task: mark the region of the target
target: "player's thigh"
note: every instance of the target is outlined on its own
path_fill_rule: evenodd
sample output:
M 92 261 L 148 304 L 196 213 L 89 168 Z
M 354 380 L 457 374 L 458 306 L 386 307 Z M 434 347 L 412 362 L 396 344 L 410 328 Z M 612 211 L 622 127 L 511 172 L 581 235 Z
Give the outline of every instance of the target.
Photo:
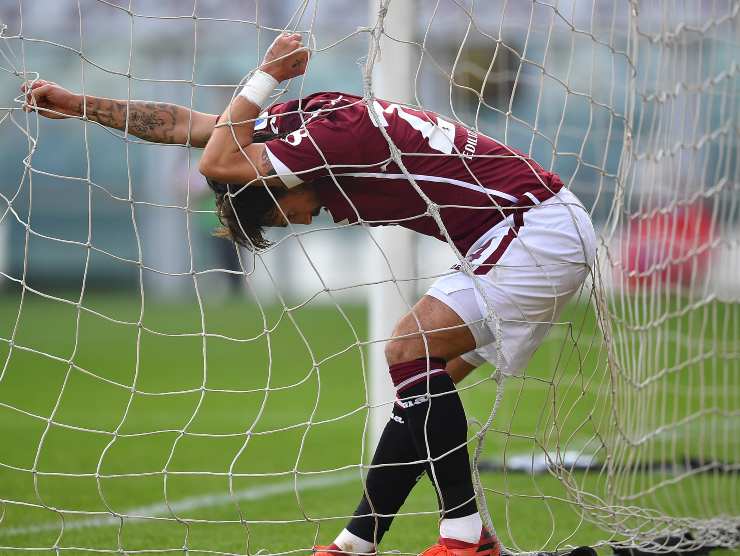
M 397 324 L 393 333 L 393 337 L 386 346 L 386 357 L 389 364 L 401 363 L 424 357 L 437 357 L 450 360 L 475 348 L 475 339 L 463 319 L 443 302 L 426 294 L 416 304 Z

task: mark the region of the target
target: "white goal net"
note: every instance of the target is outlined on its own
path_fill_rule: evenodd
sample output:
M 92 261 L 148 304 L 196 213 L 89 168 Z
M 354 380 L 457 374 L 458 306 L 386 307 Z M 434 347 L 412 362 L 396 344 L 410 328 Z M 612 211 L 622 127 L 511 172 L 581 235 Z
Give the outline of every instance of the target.
M 565 550 L 580 545 L 665 551 L 740 546 L 740 46 L 740 0 L 383 0 L 379 6 L 336 0 L 241 1 L 13 0 L 0 5 L 0 494 L 0 552 L 4 554 L 308 554 L 314 544 L 329 544 L 351 516 L 362 493 L 377 428 L 392 404 L 371 364 L 390 334 L 389 314 L 408 308 L 459 260 L 450 246 L 430 238 L 382 237 L 367 226 L 343 226 L 321 216 L 311 224 L 268 233 L 275 245 L 256 255 L 208 235 L 215 224 L 212 197 L 197 170 L 199 148 L 150 143 L 79 117 L 55 121 L 22 111 L 22 83 L 45 78 L 79 94 L 176 103 L 201 112 L 220 114 L 278 32 L 299 31 L 312 54 L 307 72 L 272 99 L 279 102 L 325 90 L 371 95 L 427 109 L 529 154 L 584 202 L 599 234 L 597 263 L 585 285 L 558 320 L 522 375 L 502 380 L 485 364 L 457 386 L 467 413 L 480 504 L 505 547 L 512 552 Z M 429 480 L 421 480 L 380 546 L 382 552 L 418 553 L 437 539 L 438 504 Z

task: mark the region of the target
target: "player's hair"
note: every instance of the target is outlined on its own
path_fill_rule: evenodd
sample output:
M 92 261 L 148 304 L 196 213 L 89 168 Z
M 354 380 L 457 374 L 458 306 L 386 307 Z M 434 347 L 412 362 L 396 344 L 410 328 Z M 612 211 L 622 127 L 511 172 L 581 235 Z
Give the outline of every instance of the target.
M 251 250 L 256 251 L 265 249 L 273 243 L 264 237 L 264 228 L 272 224 L 278 215 L 277 200 L 285 194 L 285 189 L 277 187 L 268 187 L 261 183 L 257 183 L 247 186 L 240 184 L 227 184 L 207 179 L 209 187 L 214 191 L 216 199 L 216 213 L 222 225 L 214 230 L 213 235 L 233 241 Z
M 222 225 L 213 231 L 214 236 L 234 241 L 238 244 L 255 251 L 268 248 L 272 243 L 263 236 L 264 227 L 269 226 L 277 216 L 277 207 L 276 202 L 284 193 L 284 189 L 275 187 L 269 189 L 261 183 L 256 183 L 246 187 L 242 184 L 228 184 L 206 178 L 207 183 L 215 195 L 216 213 Z M 268 130 L 254 131 L 253 138 L 253 143 L 263 143 L 270 140 L 286 137 L 287 133 L 275 134 Z

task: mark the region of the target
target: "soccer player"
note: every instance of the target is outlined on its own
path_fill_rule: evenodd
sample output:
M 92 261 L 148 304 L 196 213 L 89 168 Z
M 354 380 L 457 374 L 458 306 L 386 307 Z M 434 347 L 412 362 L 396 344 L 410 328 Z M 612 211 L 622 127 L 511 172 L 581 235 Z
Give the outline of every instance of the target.
M 440 508 L 440 539 L 428 552 L 458 556 L 499 556 L 499 541 L 483 527 L 475 500 L 466 441 L 467 422 L 455 384 L 484 361 L 491 361 L 502 374 L 517 374 L 523 369 L 566 303 L 581 286 L 595 258 L 595 234 L 586 210 L 555 174 L 546 171 L 531 158 L 491 138 L 428 111 L 345 93 L 319 93 L 262 109 L 277 83 L 303 74 L 309 58 L 299 35 L 284 34 L 277 38 L 265 56 L 264 62 L 220 116 L 199 113 L 177 105 L 80 97 L 50 82 L 37 81 L 28 87 L 26 108 L 50 117 L 82 116 L 147 140 L 206 146 L 199 167 L 215 193 L 218 213 L 224 225 L 220 233 L 253 250 L 264 249 L 270 242 L 263 236 L 265 227 L 309 224 L 323 207 L 337 223 L 396 224 L 448 242 L 465 262 L 462 267 L 437 280 L 407 315 L 399 319 L 385 353 L 398 398 L 374 455 L 365 490 L 353 518 L 331 545 L 314 549 L 319 554 L 373 553 L 419 477 L 427 472 L 437 490 Z

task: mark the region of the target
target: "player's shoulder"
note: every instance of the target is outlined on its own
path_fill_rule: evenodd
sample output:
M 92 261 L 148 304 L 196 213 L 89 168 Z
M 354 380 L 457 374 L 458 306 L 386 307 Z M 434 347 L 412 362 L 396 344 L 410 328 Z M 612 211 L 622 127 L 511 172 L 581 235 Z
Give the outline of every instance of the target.
M 318 91 L 302 98 L 301 101 L 305 104 L 317 104 L 329 102 L 338 102 L 342 101 L 346 103 L 356 101 L 362 101 L 362 97 L 351 93 L 338 91 Z
M 302 106 L 303 110 L 310 112 L 314 112 L 321 111 L 324 115 L 337 114 L 350 114 L 365 110 L 365 105 L 363 97 L 349 93 L 334 91 L 321 91 L 303 98 L 299 102 Z
M 339 120 L 348 124 L 347 120 L 352 119 L 356 120 L 361 117 L 357 110 L 364 106 L 362 97 L 348 93 L 333 91 L 320 91 L 303 97 L 274 104 L 260 116 L 269 119 L 270 127 L 274 133 L 291 132 L 310 124 L 330 124 L 334 121 Z
M 331 92 L 319 92 L 299 100 L 304 114 L 304 125 L 311 126 L 315 129 L 320 128 L 330 131 L 353 131 L 359 133 L 361 128 L 365 127 L 367 116 L 366 106 L 363 97 L 348 93 L 329 91 Z

